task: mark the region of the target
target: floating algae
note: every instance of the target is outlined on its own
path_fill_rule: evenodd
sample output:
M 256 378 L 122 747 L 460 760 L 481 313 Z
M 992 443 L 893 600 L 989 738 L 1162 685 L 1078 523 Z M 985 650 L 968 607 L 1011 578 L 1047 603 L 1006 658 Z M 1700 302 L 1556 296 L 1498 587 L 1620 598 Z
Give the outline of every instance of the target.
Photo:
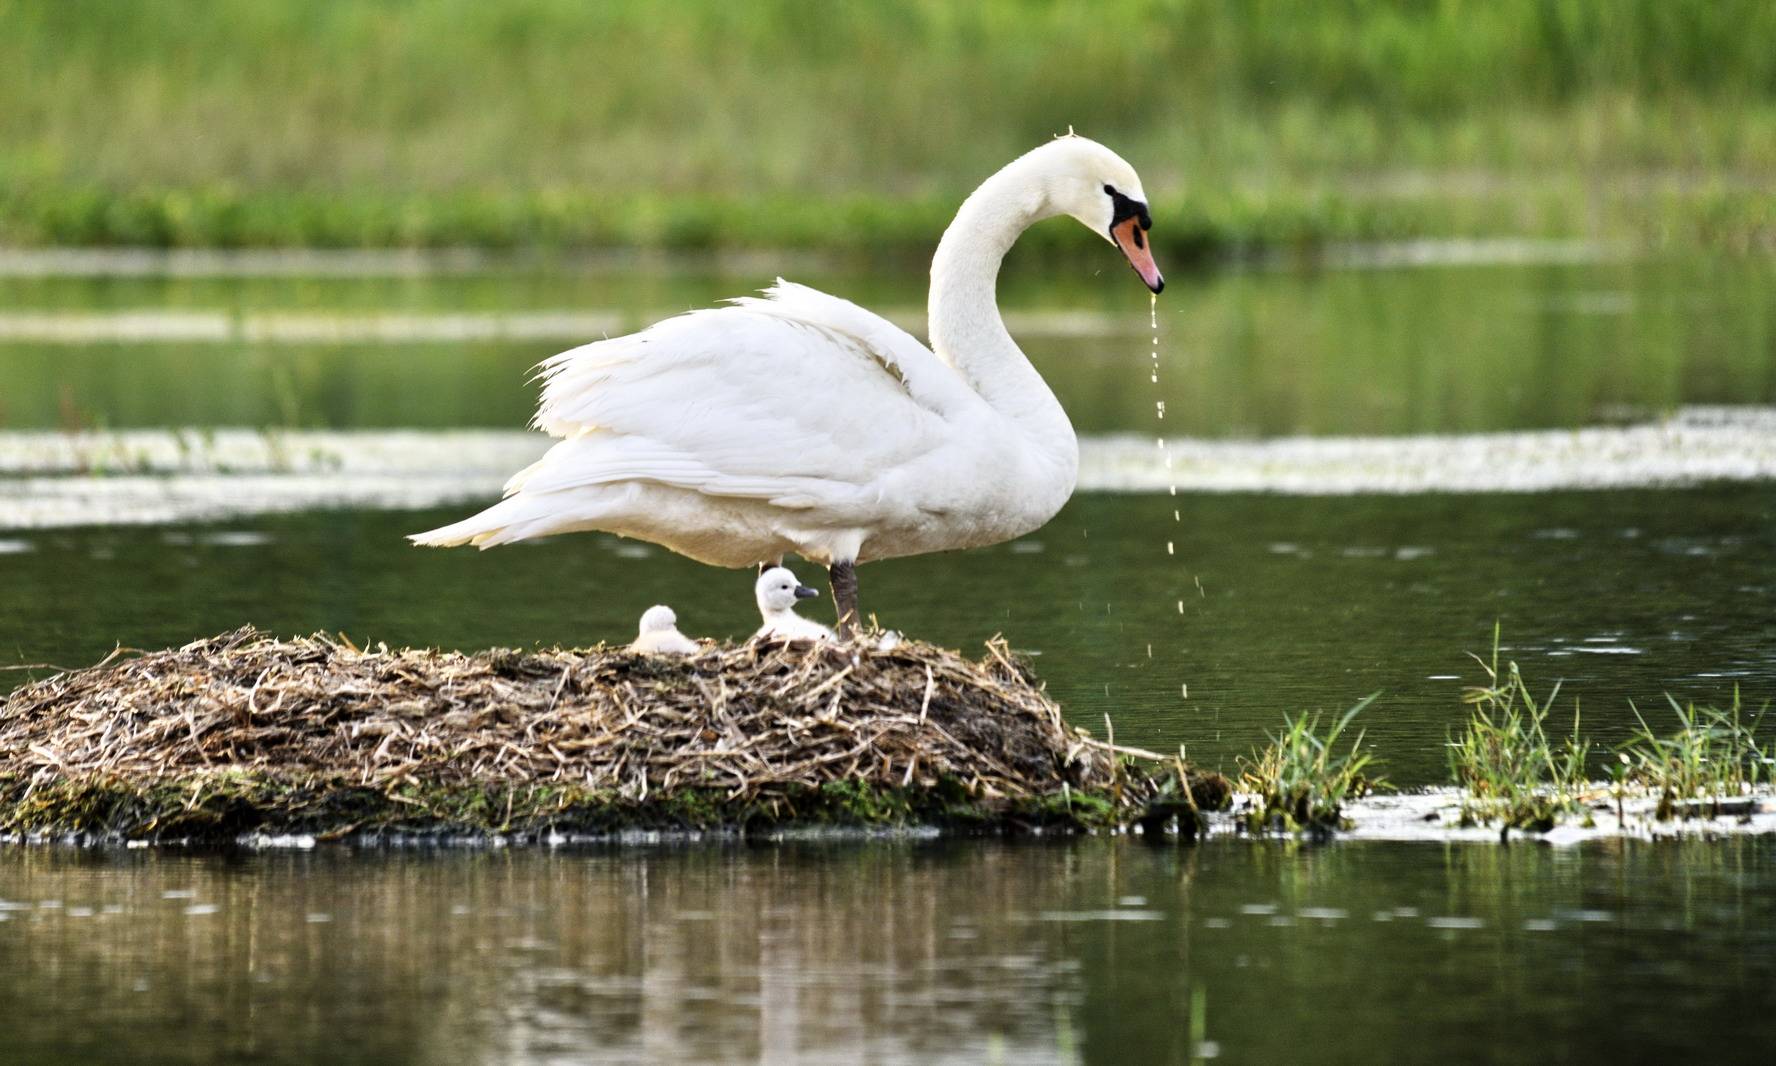
M 113 660 L 27 685 L 0 703 L 0 831 L 21 835 L 233 840 L 252 833 L 502 835 L 541 839 L 647 829 L 763 830 L 798 825 L 933 825 L 964 831 L 1147 826 L 1226 801 L 1225 779 L 1185 771 L 1180 762 L 1099 741 L 1063 722 L 1060 711 L 999 641 L 978 664 L 944 649 L 907 640 L 886 653 L 848 645 L 713 645 L 690 659 L 662 659 L 608 648 L 456 653 L 425 649 L 363 649 L 327 636 L 282 641 L 247 628 L 175 649 Z

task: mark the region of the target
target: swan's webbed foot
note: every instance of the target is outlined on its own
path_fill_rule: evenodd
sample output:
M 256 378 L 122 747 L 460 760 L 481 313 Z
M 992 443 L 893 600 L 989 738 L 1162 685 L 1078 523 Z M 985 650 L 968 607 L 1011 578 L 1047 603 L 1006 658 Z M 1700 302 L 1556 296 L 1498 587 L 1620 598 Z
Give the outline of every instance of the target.
M 858 586 L 854 563 L 847 561 L 833 564 L 829 569 L 830 582 L 838 618 L 837 631 L 842 638 L 849 639 L 854 636 L 858 614 Z

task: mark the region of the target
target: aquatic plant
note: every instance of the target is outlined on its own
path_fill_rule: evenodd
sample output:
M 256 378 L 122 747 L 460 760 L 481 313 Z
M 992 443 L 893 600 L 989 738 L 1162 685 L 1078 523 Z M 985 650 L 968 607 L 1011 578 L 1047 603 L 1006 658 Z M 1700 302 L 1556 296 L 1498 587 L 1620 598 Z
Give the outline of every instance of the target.
M 1362 730 L 1341 753 L 1337 744 L 1356 715 L 1373 702 L 1377 694 L 1369 695 L 1338 717 L 1322 735 L 1320 713 L 1285 716 L 1285 725 L 1263 749 L 1241 759 L 1240 790 L 1257 798 L 1244 818 L 1250 831 L 1329 831 L 1341 827 L 1343 805 L 1387 785 L 1384 778 L 1367 773 L 1377 760 L 1372 750 L 1364 748 Z
M 1464 689 L 1462 699 L 1473 708 L 1460 736 L 1448 739 L 1446 750 L 1452 779 L 1467 792 L 1461 810 L 1465 824 L 1492 824 L 1544 831 L 1552 828 L 1560 818 L 1583 809 L 1589 741 L 1579 739 L 1580 715 L 1575 701 L 1572 734 L 1557 745 L 1547 734 L 1546 722 L 1561 687 L 1557 681 L 1545 701 L 1537 702 L 1514 660 L 1499 664 L 1499 627 L 1495 624 L 1491 662 L 1473 656 L 1486 672 L 1489 683 Z
M 1639 726 L 1618 752 L 1622 778 L 1658 794 L 1657 818 L 1719 816 L 1723 802 L 1738 798 L 1772 781 L 1776 759 L 1758 744 L 1757 729 L 1768 709 L 1767 705 L 1747 722 L 1743 719 L 1739 691 L 1735 688 L 1732 704 L 1726 710 L 1680 703 L 1668 694 L 1666 698 L 1679 721 L 1676 732 L 1658 735 L 1631 702 Z

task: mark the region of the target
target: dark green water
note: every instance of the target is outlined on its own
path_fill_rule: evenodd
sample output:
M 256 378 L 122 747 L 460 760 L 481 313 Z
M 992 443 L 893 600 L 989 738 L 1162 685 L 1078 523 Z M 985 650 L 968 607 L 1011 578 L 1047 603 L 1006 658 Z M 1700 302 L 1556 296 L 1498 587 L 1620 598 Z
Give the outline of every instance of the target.
M 886 1062 L 1190 1062 L 1197 1052 L 1250 1063 L 1766 1061 L 1776 1027 L 1768 1007 L 1776 973 L 1776 842 L 1737 839 L 1718 843 L 1615 844 L 1565 851 L 1528 847 L 1349 844 L 1316 849 L 1229 842 L 1180 851 L 1098 841 L 1055 845 L 932 844 L 723 846 L 556 853 L 271 853 L 231 857 L 29 849 L 0 851 L 0 1055 L 10 1062 Z

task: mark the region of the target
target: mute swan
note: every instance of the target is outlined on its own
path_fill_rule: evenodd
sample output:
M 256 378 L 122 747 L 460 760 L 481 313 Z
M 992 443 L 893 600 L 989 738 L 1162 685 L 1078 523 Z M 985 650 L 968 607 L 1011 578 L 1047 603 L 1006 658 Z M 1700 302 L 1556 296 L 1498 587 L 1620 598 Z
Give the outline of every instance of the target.
M 1001 260 L 1024 229 L 1041 219 L 1068 214 L 1116 246 L 1154 294 L 1164 287 L 1145 235 L 1152 222 L 1136 171 L 1109 149 L 1071 133 L 1035 148 L 990 177 L 966 199 L 939 244 L 932 263 L 928 310 L 931 347 L 849 301 L 780 279 L 762 295 L 664 320 L 635 334 L 587 344 L 544 360 L 536 427 L 562 440 L 507 483 L 504 500 L 467 519 L 409 538 L 425 546 L 496 545 L 571 531 L 601 530 L 653 542 L 705 563 L 735 568 L 778 563 L 790 552 L 828 566 L 841 628 L 849 632 L 858 615 L 855 563 L 1012 540 L 1043 525 L 1071 495 L 1077 477 L 1078 441 L 1063 408 L 1005 330 L 994 292 Z
M 676 614 L 670 606 L 656 605 L 651 607 L 641 616 L 637 638 L 629 645 L 629 650 L 650 654 L 689 655 L 697 654 L 701 649 L 700 645 L 683 635 L 676 627 Z
M 819 596 L 818 590 L 802 585 L 792 571 L 783 567 L 773 567 L 764 571 L 755 582 L 755 597 L 764 623 L 752 639 L 806 640 L 823 641 L 836 639 L 833 631 L 818 623 L 801 617 L 793 611 L 797 600 Z

